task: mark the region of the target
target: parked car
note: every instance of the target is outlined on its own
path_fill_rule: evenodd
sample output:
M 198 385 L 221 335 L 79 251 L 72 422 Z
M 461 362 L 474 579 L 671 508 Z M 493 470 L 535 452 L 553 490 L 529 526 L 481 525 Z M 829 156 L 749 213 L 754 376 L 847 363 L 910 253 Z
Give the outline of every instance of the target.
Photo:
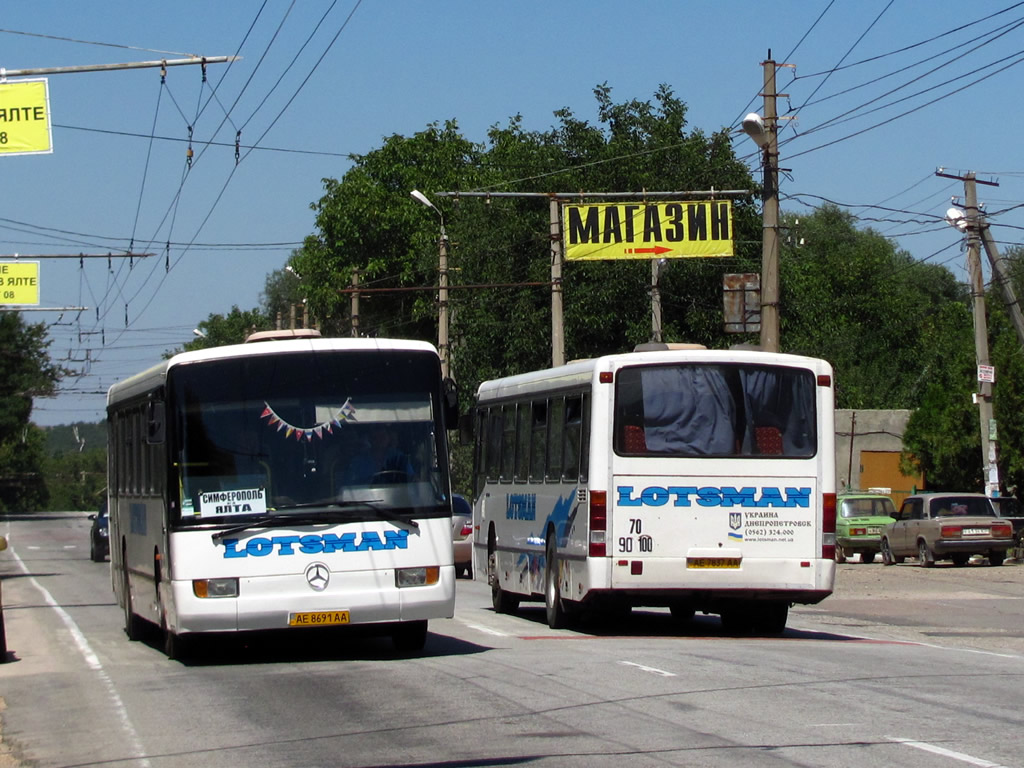
M 1017 498 L 1012 496 L 1001 496 L 997 497 L 989 497 L 995 508 L 998 516 L 1009 521 L 1013 525 L 1016 557 L 1022 557 L 1024 548 L 1024 512 Z
M 95 562 L 103 562 L 109 555 L 109 518 L 107 514 L 107 506 L 105 500 L 96 514 L 90 514 L 89 518 L 92 522 L 90 533 L 90 559 Z
M 472 560 L 473 533 L 472 522 L 472 506 L 466 498 L 458 494 L 453 494 L 452 536 L 456 577 L 464 573 L 468 579 L 473 577 Z
M 966 565 L 971 555 L 983 555 L 994 566 L 1001 565 L 1013 543 L 1013 527 L 1010 522 L 999 518 L 988 497 L 979 493 L 926 493 L 909 496 L 903 502 L 892 523 L 886 526 L 882 532 L 881 547 L 883 562 L 888 565 L 902 562 L 906 556 L 917 557 L 921 566 L 930 567 L 937 560 L 949 559 L 959 566 Z
M 836 542 L 835 555 L 836 562 L 843 563 L 852 555 L 860 555 L 860 563 L 871 563 L 880 549 L 881 533 L 883 528 L 894 520 L 895 506 L 890 496 L 876 491 L 842 493 L 837 498 Z

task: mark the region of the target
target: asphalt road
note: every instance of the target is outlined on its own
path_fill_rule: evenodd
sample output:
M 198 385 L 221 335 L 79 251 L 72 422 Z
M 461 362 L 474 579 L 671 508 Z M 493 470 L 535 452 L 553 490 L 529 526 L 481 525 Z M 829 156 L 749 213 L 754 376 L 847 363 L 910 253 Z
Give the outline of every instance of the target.
M 728 637 L 715 617 L 701 617 L 681 627 L 665 611 L 635 611 L 628 621 L 555 631 L 546 628 L 541 605 L 526 604 L 516 616 L 494 614 L 484 583 L 460 580 L 456 618 L 433 622 L 424 655 L 399 658 L 387 638 L 286 633 L 209 643 L 200 657 L 185 664 L 165 658 L 156 632 L 144 642 L 128 642 L 109 585 L 109 567 L 89 561 L 85 516 L 59 519 L 0 523 L 0 533 L 11 533 L 12 548 L 0 556 L 10 655 L 0 670 L 0 721 L 9 764 L 28 766 L 426 766 L 440 768 L 471 766 L 848 766 L 861 764 L 911 767 L 1024 765 L 1024 600 L 1024 566 L 937 568 L 849 564 L 840 566 L 836 593 L 819 606 L 795 608 L 782 638 Z

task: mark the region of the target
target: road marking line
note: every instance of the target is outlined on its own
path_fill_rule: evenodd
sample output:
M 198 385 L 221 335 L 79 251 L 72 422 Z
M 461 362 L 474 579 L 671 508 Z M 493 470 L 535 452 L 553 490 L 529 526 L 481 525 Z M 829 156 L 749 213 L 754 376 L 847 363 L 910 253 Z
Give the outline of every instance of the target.
M 464 621 L 461 622 L 467 627 L 485 634 L 502 637 L 508 637 L 507 633 L 506 633 L 480 625 Z
M 121 725 L 127 734 L 130 747 L 136 752 L 138 765 L 148 768 L 151 764 L 145 757 L 145 753 L 140 739 L 131 722 L 128 712 L 111 679 L 97 656 L 89 644 L 84 634 L 73 619 L 35 578 L 12 548 L 10 552 L 22 572 L 28 577 L 28 581 L 42 594 L 44 602 L 52 608 L 64 624 L 82 655 L 88 667 L 100 677 L 106 689 Z
M 959 752 L 950 750 L 924 742 L 908 739 L 896 737 L 886 736 L 888 740 L 928 752 L 958 760 L 980 768 L 1006 768 L 1002 764 L 996 763 Z
M 676 676 L 675 674 L 667 671 L 637 663 L 628 661 L 619 661 L 620 664 L 635 667 L 643 671 L 665 677 L 672 677 Z

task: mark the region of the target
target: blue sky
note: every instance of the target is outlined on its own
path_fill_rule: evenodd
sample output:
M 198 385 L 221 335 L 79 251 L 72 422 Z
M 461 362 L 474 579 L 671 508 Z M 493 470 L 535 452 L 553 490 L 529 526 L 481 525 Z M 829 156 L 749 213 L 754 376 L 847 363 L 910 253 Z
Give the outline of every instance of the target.
M 350 166 L 346 154 L 370 152 L 391 134 L 410 135 L 433 123 L 455 118 L 466 138 L 484 143 L 488 127 L 519 113 L 526 129 L 547 129 L 561 107 L 595 122 L 594 85 L 609 83 L 614 100 L 649 99 L 664 82 L 688 105 L 690 126 L 708 132 L 737 125 L 745 112 L 761 108 L 762 61 L 769 55 L 796 68 L 779 70 L 780 111 L 798 115 L 781 133 L 782 210 L 805 211 L 825 200 L 838 202 L 919 259 L 945 265 L 964 278 L 959 234 L 940 220 L 963 183 L 934 176 L 940 166 L 954 173 L 971 170 L 1000 186 L 978 188 L 1000 247 L 1022 243 L 1024 174 L 1020 145 L 1024 4 L 894 0 L 811 0 L 773 2 L 587 1 L 493 3 L 480 0 L 326 0 L 145 3 L 32 1 L 7 6 L 0 27 L 0 66 L 8 70 L 179 58 L 184 54 L 243 57 L 232 65 L 210 64 L 205 87 L 198 67 L 170 67 L 163 89 L 157 69 L 49 76 L 54 153 L 0 158 L 0 254 L 100 254 L 129 248 L 158 255 L 129 265 L 123 260 L 42 259 L 40 306 L 54 311 L 26 313 L 26 320 L 50 323 L 51 354 L 79 373 L 65 381 L 59 397 L 37 401 L 32 418 L 41 426 L 102 419 L 106 388 L 192 338 L 192 329 L 210 314 L 257 306 L 267 273 L 279 268 L 314 226 L 311 206 L 323 193 L 322 177 L 340 178 Z M 738 134 L 735 147 L 758 174 L 755 145 Z M 194 156 L 190 170 L 184 161 L 190 124 Z M 241 129 L 241 161 L 236 167 L 233 141 Z M 55 308 L 88 306 L 82 314 Z

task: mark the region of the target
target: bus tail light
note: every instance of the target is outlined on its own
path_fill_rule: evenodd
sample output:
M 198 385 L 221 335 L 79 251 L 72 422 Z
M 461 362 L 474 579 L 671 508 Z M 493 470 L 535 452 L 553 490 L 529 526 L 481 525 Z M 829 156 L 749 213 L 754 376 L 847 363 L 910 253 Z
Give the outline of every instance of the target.
M 434 585 L 438 583 L 440 570 L 439 566 L 429 566 L 425 567 L 405 568 L 396 569 L 395 576 L 395 582 L 397 588 Z
M 836 523 L 836 495 L 832 493 L 824 493 L 822 497 L 822 550 L 821 555 L 822 559 L 834 560 L 836 541 L 835 537 Z
M 238 578 L 220 578 L 218 579 L 203 579 L 193 580 L 193 591 L 196 597 L 201 598 L 230 598 L 237 597 L 239 593 Z
M 589 495 L 589 557 L 606 557 L 607 501 L 607 491 L 591 491 Z

